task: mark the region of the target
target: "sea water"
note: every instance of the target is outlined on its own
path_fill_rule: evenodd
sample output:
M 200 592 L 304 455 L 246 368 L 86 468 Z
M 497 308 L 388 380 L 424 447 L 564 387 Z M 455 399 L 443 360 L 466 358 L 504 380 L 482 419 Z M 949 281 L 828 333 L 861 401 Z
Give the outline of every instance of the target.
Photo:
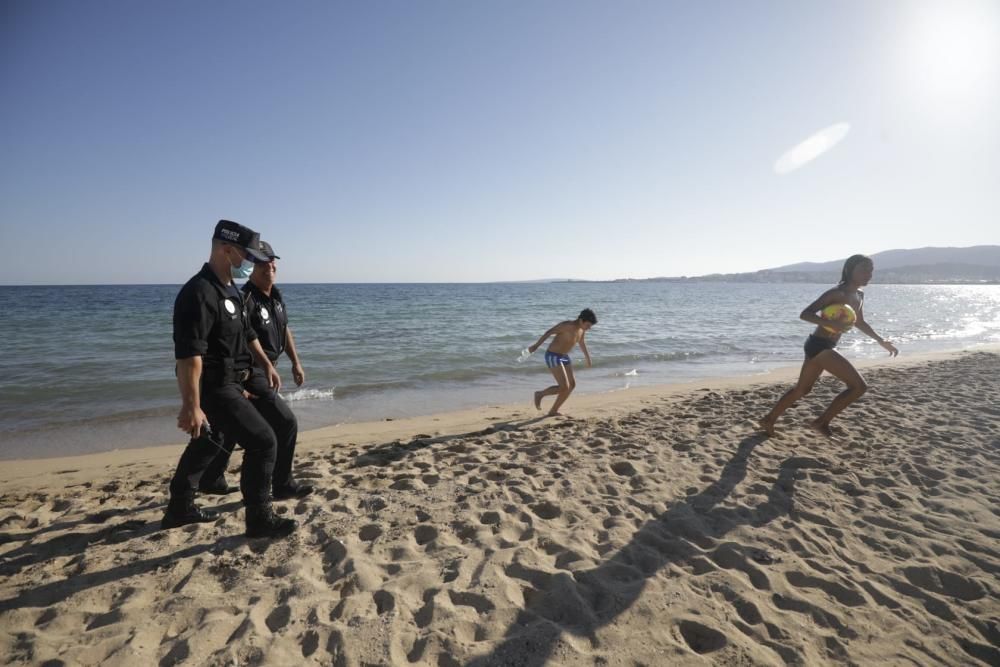
M 594 367 L 588 370 L 578 349 L 572 353 L 579 393 L 598 393 L 710 377 L 767 374 L 775 368 L 801 364 L 803 342 L 813 327 L 797 318 L 802 309 L 823 292 L 828 285 L 688 283 L 631 281 L 608 283 L 394 284 L 287 284 L 281 286 L 307 381 L 301 388 L 293 385 L 288 358 L 279 361 L 286 397 L 304 429 L 340 423 L 405 417 L 484 405 L 522 403 L 529 408 L 533 391 L 552 383 L 541 352 L 524 356 L 523 351 L 555 323 L 575 317 L 584 306 L 594 309 L 600 321 L 586 336 Z M 174 375 L 171 317 L 178 285 L 0 287 L 0 339 L 7 345 L 0 358 L 0 458 L 48 457 L 185 441 L 175 422 L 180 400 Z M 920 286 L 875 284 L 866 288 L 865 317 L 878 332 L 898 344 L 902 355 L 966 348 L 1000 342 L 1000 286 Z M 839 349 L 853 359 L 884 357 L 884 350 L 854 329 L 843 337 Z

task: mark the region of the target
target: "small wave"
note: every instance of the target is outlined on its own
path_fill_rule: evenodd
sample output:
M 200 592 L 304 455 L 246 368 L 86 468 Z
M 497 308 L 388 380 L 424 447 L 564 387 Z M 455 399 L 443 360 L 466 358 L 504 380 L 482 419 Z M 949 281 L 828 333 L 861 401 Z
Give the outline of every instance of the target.
M 296 401 L 334 399 L 335 387 L 328 389 L 300 389 L 287 393 L 279 394 L 283 399 L 288 402 Z
M 631 377 L 638 376 L 638 372 L 637 369 L 633 369 L 623 374 L 626 375 L 624 376 Z
M 616 354 L 611 352 L 603 354 L 594 360 L 594 366 L 624 365 L 638 362 L 643 363 L 679 362 L 698 361 L 708 358 L 715 358 L 721 355 L 746 355 L 754 353 L 754 350 L 745 349 L 730 345 L 709 346 L 702 350 L 689 350 L 668 352 L 662 351 L 651 351 L 645 354 L 639 353 Z

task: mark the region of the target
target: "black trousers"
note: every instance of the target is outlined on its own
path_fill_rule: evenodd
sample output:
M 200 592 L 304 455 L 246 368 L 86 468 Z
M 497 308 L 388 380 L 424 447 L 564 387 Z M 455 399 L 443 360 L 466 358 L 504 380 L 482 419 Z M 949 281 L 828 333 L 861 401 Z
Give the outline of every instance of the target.
M 276 439 L 276 455 L 272 485 L 276 489 L 292 482 L 292 467 L 297 440 L 298 426 L 296 417 L 287 404 L 268 384 L 266 376 L 262 370 L 255 367 L 249 380 L 244 383 L 245 390 L 256 398 L 250 399 L 250 403 L 264 418 L 272 429 Z M 203 479 L 206 486 L 210 486 L 216 481 L 222 478 L 229 465 L 231 455 L 237 444 L 241 444 L 247 449 L 242 439 L 236 434 L 223 428 L 219 444 L 221 448 L 215 448 L 215 455 L 204 474 Z M 245 455 L 244 468 L 247 460 Z
M 220 446 L 224 449 L 229 441 L 242 444 L 245 452 L 240 485 L 245 504 L 252 505 L 267 502 L 274 473 L 278 440 L 268 418 L 274 411 L 253 403 L 243 395 L 243 387 L 235 382 L 218 386 L 202 386 L 201 405 L 213 432 L 191 439 L 182 455 L 170 485 L 171 498 L 193 498 L 199 482 L 217 455 L 223 455 Z M 292 430 L 292 439 L 297 435 L 297 423 Z M 225 434 L 224 441 L 220 434 Z

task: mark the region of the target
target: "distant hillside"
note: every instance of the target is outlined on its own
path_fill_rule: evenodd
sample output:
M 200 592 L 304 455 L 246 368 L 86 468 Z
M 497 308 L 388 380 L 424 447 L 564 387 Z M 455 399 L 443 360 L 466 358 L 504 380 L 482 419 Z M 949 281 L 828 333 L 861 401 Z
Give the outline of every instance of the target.
M 880 252 L 872 255 L 877 271 L 907 267 L 921 267 L 937 265 L 963 265 L 1000 267 L 1000 245 L 984 245 L 962 248 L 940 247 L 930 247 L 914 249 L 897 249 Z M 840 271 L 845 258 L 819 263 L 806 262 L 789 265 L 767 270 L 781 272 L 813 272 Z
M 941 248 L 897 249 L 880 252 L 872 255 L 876 270 L 872 282 L 887 284 L 895 283 L 918 284 L 963 284 L 1000 283 L 1000 245 L 984 245 L 962 248 Z M 662 278 L 652 280 L 728 282 L 783 282 L 836 283 L 839 279 L 845 257 L 827 262 L 805 262 L 747 273 L 717 274 L 696 277 Z

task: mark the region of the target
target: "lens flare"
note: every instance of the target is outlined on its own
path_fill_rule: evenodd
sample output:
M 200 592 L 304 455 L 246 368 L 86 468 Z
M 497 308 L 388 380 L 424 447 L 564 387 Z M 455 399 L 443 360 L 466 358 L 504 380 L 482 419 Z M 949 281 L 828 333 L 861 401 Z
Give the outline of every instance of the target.
M 784 153 L 774 164 L 775 173 L 783 175 L 796 170 L 827 152 L 840 142 L 848 134 L 850 127 L 848 123 L 842 122 L 830 126 L 817 132 Z

